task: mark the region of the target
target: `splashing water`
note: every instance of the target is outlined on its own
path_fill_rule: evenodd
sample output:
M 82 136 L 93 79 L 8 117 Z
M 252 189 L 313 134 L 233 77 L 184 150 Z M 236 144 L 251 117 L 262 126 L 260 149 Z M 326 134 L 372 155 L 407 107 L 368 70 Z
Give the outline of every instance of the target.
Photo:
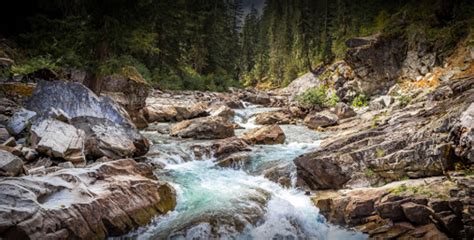
M 320 135 L 301 126 L 281 126 L 287 135 L 287 140 L 286 144 L 258 146 L 252 147 L 250 164 L 238 169 L 222 168 L 215 165 L 213 159 L 198 161 L 194 160 L 193 154 L 179 143 L 167 142 L 152 147 L 164 153 L 154 159 L 165 164 L 165 168 L 156 172 L 160 179 L 171 183 L 177 192 L 177 205 L 175 210 L 163 216 L 157 217 L 152 223 L 133 232 L 121 238 L 144 239 L 365 239 L 366 235 L 349 231 L 327 224 L 308 196 L 303 192 L 292 187 L 286 188 L 264 177 L 266 171 L 273 168 L 283 168 L 289 172 L 293 187 L 296 180 L 296 171 L 292 160 L 299 155 L 307 152 L 318 147 Z M 256 113 L 275 110 L 254 107 L 241 110 L 242 119 L 248 119 Z

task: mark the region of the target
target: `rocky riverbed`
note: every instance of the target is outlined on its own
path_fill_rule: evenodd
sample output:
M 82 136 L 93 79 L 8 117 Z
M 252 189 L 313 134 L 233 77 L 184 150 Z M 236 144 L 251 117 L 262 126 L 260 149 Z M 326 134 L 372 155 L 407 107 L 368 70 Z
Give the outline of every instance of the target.
M 473 167 L 474 109 L 474 48 L 462 44 L 444 66 L 435 66 L 431 61 L 417 62 L 412 53 L 392 56 L 387 49 L 407 46 L 401 39 L 380 39 L 374 36 L 370 38 L 354 39 L 344 61 L 337 62 L 318 73 L 310 73 L 292 82 L 287 88 L 270 91 L 247 89 L 231 89 L 222 93 L 190 91 L 164 91 L 152 88 L 138 76 L 107 76 L 99 95 L 84 86 L 79 79 L 49 80 L 38 79 L 28 83 L 15 82 L 1 83 L 0 122 L 0 237 L 7 239 L 101 239 L 109 237 L 121 239 L 370 239 L 471 239 L 474 235 Z M 332 106 L 306 106 L 295 100 L 296 95 L 324 83 L 329 85 L 328 94 L 336 94 L 340 101 Z M 361 92 L 369 92 L 366 105 L 349 104 Z M 386 64 L 385 68 L 366 64 L 368 60 Z M 428 71 L 422 76 L 413 76 L 422 68 Z

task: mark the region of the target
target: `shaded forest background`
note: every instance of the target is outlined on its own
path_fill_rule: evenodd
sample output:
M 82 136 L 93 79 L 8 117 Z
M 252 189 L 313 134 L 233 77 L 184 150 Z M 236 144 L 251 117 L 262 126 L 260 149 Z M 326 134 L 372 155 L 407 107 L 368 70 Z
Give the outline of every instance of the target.
M 7 54 L 14 56 L 13 74 L 27 74 L 41 68 L 57 70 L 68 68 L 86 69 L 97 77 L 109 75 L 130 67 L 135 69 L 151 84 L 160 88 L 222 91 L 231 86 L 257 86 L 263 88 L 284 87 L 294 79 L 322 64 L 328 64 L 343 57 L 346 49 L 345 41 L 353 37 L 377 34 L 401 34 L 407 37 L 418 31 L 423 31 L 438 48 L 450 48 L 473 24 L 474 5 L 471 0 L 367 0 L 363 1 L 343 0 L 267 0 L 261 12 L 254 8 L 244 17 L 242 2 L 238 0 L 197 0 L 193 1 L 177 0 L 57 0 L 47 1 L 35 0 L 31 1 L 16 1 L 4 10 L 0 23 L 2 36 L 16 43 L 19 50 Z

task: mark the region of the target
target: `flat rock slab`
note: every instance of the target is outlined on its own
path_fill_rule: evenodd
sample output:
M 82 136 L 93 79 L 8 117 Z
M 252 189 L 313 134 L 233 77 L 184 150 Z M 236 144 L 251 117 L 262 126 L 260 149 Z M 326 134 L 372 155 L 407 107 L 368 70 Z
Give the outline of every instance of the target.
M 154 217 L 174 209 L 176 202 L 174 189 L 168 184 L 155 180 L 150 166 L 137 163 L 133 160 L 125 159 L 96 165 L 90 168 L 78 169 L 65 169 L 42 176 L 28 176 L 17 178 L 4 178 L 0 180 L 0 238 L 11 239 L 102 239 L 108 236 L 115 236 L 124 234 L 136 227 L 146 224 Z

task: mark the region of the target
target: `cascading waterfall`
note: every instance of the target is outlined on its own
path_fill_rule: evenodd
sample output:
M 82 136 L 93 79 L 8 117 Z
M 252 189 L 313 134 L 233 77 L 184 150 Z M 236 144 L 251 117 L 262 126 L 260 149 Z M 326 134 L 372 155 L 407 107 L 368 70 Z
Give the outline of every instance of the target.
M 156 171 L 156 175 L 162 180 L 170 182 L 177 190 L 177 206 L 173 212 L 155 219 L 152 223 L 129 234 L 124 238 L 149 239 L 310 239 L 366 239 L 365 235 L 342 229 L 326 223 L 319 211 L 304 192 L 294 188 L 296 180 L 296 171 L 292 161 L 297 156 L 318 147 L 320 134 L 304 127 L 287 125 L 282 127 L 287 137 L 287 143 L 278 145 L 252 146 L 251 162 L 236 169 L 217 167 L 212 159 L 196 160 L 188 146 L 199 141 L 172 139 L 156 132 L 147 132 L 146 136 L 156 143 L 152 148 L 152 158 L 157 164 L 164 165 L 164 168 Z M 275 110 L 270 108 L 262 108 L 246 104 L 247 108 L 236 112 L 235 121 L 246 129 L 258 126 L 248 121 L 257 113 Z M 273 168 L 279 168 L 288 173 L 292 187 L 286 188 L 264 177 L 265 172 Z

